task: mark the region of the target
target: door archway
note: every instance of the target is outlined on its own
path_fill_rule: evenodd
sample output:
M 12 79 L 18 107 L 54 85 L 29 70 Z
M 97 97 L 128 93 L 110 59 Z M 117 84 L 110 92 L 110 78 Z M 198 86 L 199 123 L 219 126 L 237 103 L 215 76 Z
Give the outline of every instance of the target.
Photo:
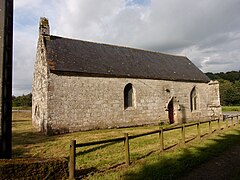
M 168 104 L 168 108 L 167 106 L 168 110 L 168 116 L 170 124 L 173 124 L 174 122 L 174 108 L 173 97 Z

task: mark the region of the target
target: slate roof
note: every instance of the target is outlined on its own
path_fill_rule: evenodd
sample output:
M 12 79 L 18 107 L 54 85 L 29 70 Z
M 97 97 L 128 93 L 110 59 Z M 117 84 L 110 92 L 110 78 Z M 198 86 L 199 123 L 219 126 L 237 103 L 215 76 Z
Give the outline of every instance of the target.
M 76 73 L 82 75 L 116 77 L 141 78 L 146 79 L 155 79 L 181 81 L 202 82 L 208 82 L 211 80 L 203 73 L 186 57 L 180 56 L 176 56 L 155 52 L 117 46 L 70 39 L 55 36 L 51 36 L 45 39 L 45 43 L 47 51 L 47 61 L 52 72 L 60 72 Z

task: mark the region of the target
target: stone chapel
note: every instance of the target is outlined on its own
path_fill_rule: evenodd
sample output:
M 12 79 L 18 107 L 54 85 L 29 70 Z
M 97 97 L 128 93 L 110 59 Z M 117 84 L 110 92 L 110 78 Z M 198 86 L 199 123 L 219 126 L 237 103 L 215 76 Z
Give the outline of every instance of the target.
M 218 82 L 212 81 L 202 72 L 186 57 L 182 56 L 178 56 L 132 48 L 104 44 L 72 39 L 51 35 L 49 25 L 48 19 L 41 17 L 39 27 L 39 37 L 38 41 L 37 52 L 32 89 L 32 120 L 35 127 L 47 134 L 53 134 L 98 129 L 125 127 L 142 125 L 157 124 L 161 122 L 172 124 L 183 123 L 191 121 L 196 121 L 221 115 L 221 111 Z

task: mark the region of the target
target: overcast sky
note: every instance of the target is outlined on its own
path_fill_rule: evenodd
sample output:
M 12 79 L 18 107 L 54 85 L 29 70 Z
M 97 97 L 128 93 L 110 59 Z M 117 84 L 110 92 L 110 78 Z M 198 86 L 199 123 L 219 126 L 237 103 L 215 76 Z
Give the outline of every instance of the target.
M 131 47 L 186 56 L 197 66 L 204 72 L 224 72 L 234 70 L 240 71 L 240 0 L 139 0 L 15 0 L 14 9 L 14 72 L 13 95 L 19 95 L 26 94 L 31 92 L 32 81 L 38 35 L 38 26 L 40 17 L 48 17 L 50 24 L 50 31 L 52 35 L 56 35 L 71 38 L 118 45 Z

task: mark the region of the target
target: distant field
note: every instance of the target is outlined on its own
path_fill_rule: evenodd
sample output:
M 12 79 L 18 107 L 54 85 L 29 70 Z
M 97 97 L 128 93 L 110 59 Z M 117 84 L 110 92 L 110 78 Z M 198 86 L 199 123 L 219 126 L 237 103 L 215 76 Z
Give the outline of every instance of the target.
M 178 145 L 170 151 L 169 150 L 163 153 L 159 153 L 159 135 L 155 134 L 131 140 L 130 141 L 130 152 L 132 164 L 129 168 L 124 167 L 124 153 L 124 149 L 123 142 L 119 143 L 113 143 L 102 145 L 98 145 L 81 148 L 77 148 L 76 153 L 77 170 L 79 168 L 82 174 L 88 174 L 88 179 L 131 179 L 143 177 L 150 179 L 157 179 L 157 177 L 168 177 L 172 179 L 176 178 L 189 171 L 195 166 L 227 148 L 231 143 L 233 144 L 240 141 L 240 130 L 233 129 L 228 131 L 225 135 L 218 136 L 215 132 L 209 140 L 200 141 L 196 140 L 190 143 L 188 149 L 181 149 Z M 13 112 L 13 157 L 16 158 L 22 157 L 27 158 L 37 157 L 41 158 L 68 157 L 69 153 L 69 141 L 75 139 L 79 143 L 101 140 L 118 137 L 122 137 L 125 132 L 131 135 L 147 132 L 159 129 L 159 126 L 151 126 L 131 128 L 116 129 L 98 130 L 66 134 L 62 135 L 48 136 L 38 132 L 31 126 L 31 113 L 27 112 Z M 165 147 L 169 147 L 181 141 L 181 130 L 178 129 L 164 133 Z M 197 134 L 196 127 L 188 127 L 186 130 L 186 140 L 192 138 Z M 201 126 L 201 134 L 208 133 L 208 123 Z M 217 128 L 216 122 L 212 122 L 213 130 Z M 225 123 L 220 125 L 225 128 Z
M 240 113 L 240 106 L 222 106 L 222 110 L 223 112 L 234 111 L 239 111 Z
M 32 110 L 32 107 L 26 106 L 28 107 L 22 106 L 20 107 L 12 107 L 12 110 Z
M 239 111 L 240 113 L 240 106 L 222 106 L 222 108 L 223 112 L 230 111 Z M 13 110 L 32 110 L 32 107 L 12 107 Z
M 222 108 L 223 112 L 230 111 L 239 111 L 240 113 L 240 106 L 222 106 Z M 13 110 L 32 110 L 32 107 L 12 107 Z

